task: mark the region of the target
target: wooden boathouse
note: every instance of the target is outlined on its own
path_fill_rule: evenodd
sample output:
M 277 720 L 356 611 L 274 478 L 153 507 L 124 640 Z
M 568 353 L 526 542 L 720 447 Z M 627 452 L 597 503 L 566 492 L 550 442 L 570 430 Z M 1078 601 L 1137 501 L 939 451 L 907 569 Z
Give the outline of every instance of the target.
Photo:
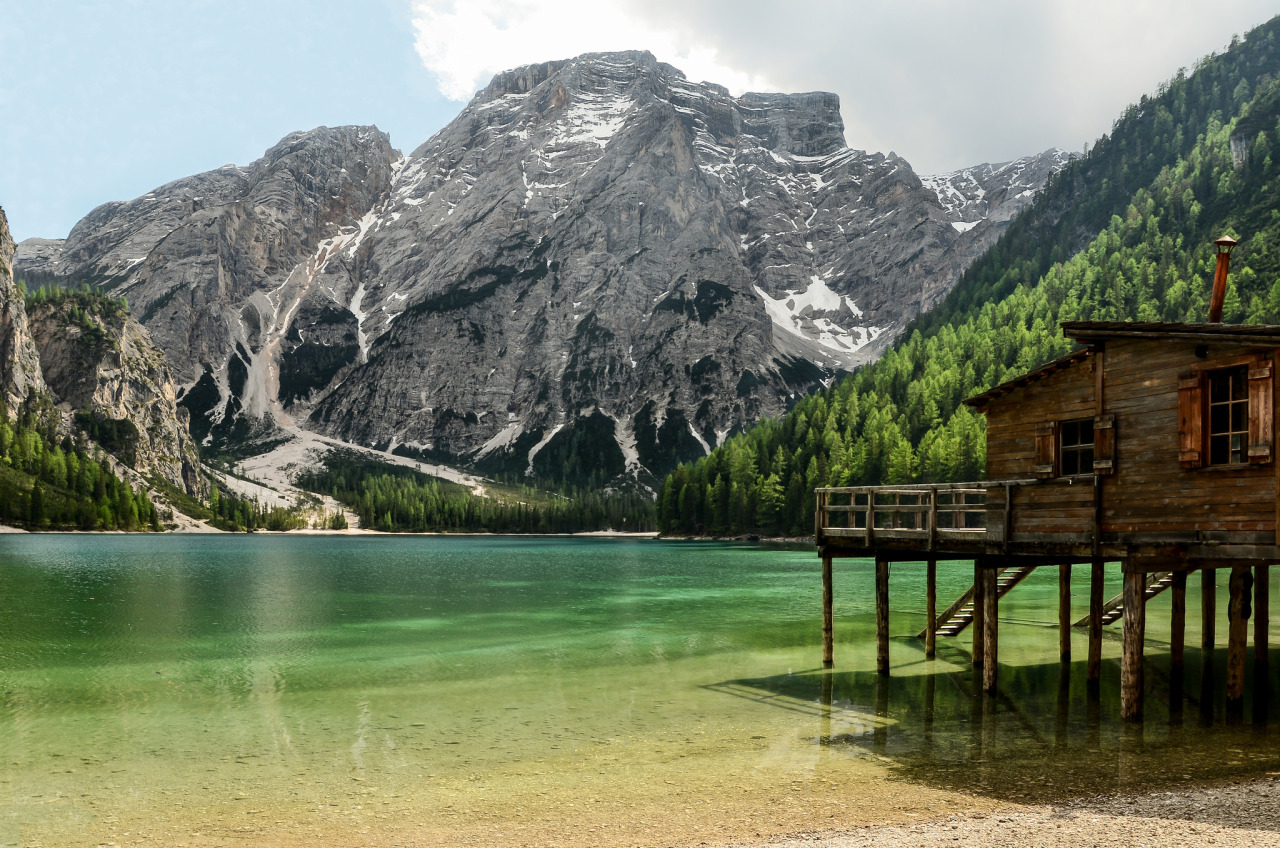
M 1261 691 L 1267 678 L 1269 565 L 1280 560 L 1280 464 L 1276 458 L 1275 431 L 1280 326 L 1067 321 L 1061 330 L 1081 346 L 1066 356 L 964 401 L 987 416 L 987 480 L 967 483 L 817 489 L 816 541 L 822 561 L 824 665 L 833 662 L 833 557 L 875 558 L 879 673 L 888 675 L 888 577 L 891 562 L 924 562 L 927 569 L 925 651 L 932 658 L 937 635 L 954 636 L 973 624 L 973 665 L 982 667 L 984 689 L 996 690 L 999 600 L 1037 567 L 1058 567 L 1060 647 L 1063 660 L 1069 659 L 1072 625 L 1089 627 L 1087 678 L 1094 685 L 1099 678 L 1103 626 L 1122 617 L 1121 714 L 1126 720 L 1142 717 L 1142 664 L 1147 600 L 1165 590 L 1172 592 L 1171 667 L 1179 679 L 1183 668 L 1186 582 L 1192 571 L 1202 575 L 1202 648 L 1214 648 L 1216 570 L 1229 569 L 1227 684 L 1228 717 L 1242 714 L 1248 620 L 1253 618 L 1254 676 Z M 935 599 L 938 560 L 972 560 L 973 587 L 939 614 Z M 1070 619 L 1071 565 L 1091 564 L 1089 615 L 1078 623 Z M 1230 239 L 1222 239 L 1210 318 L 1220 317 Z M 1104 603 L 1103 563 L 1119 561 L 1123 575 L 1123 595 Z

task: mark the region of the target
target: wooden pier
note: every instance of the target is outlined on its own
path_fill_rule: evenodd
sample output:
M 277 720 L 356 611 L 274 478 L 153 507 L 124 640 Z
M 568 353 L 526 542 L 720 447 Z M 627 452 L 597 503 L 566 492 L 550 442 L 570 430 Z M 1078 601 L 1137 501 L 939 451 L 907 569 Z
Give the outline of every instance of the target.
M 994 692 L 999 671 L 999 602 L 1036 568 L 1058 569 L 1060 658 L 1070 660 L 1072 629 L 1088 628 L 1088 681 L 1100 679 L 1103 628 L 1122 620 L 1121 715 L 1140 720 L 1143 710 L 1143 662 L 1147 601 L 1166 591 L 1171 594 L 1171 668 L 1180 681 L 1185 641 L 1187 576 L 1201 572 L 1202 649 L 1214 649 L 1218 570 L 1227 571 L 1227 717 L 1242 716 L 1247 684 L 1246 649 L 1253 619 L 1254 680 L 1267 680 L 1269 566 L 1280 561 L 1280 463 L 1275 462 L 1276 356 L 1280 351 L 1280 326 L 1080 322 L 1063 324 L 1064 333 L 1083 346 L 1068 355 L 965 401 L 987 417 L 987 469 L 991 479 L 971 482 L 817 489 L 815 532 L 823 573 L 823 660 L 829 667 L 834 659 L 833 558 L 866 557 L 876 561 L 877 670 L 889 674 L 889 578 L 891 569 L 918 563 L 926 570 L 925 655 L 933 657 L 938 636 L 955 638 L 971 627 L 973 665 L 982 668 L 983 689 Z M 970 590 L 938 614 L 938 562 L 973 564 Z M 1071 565 L 1090 564 L 1089 615 L 1078 621 L 1071 617 Z M 1103 597 L 1104 564 L 1119 563 L 1124 591 L 1113 599 Z M 1255 715 L 1267 696 L 1264 684 L 1255 688 Z

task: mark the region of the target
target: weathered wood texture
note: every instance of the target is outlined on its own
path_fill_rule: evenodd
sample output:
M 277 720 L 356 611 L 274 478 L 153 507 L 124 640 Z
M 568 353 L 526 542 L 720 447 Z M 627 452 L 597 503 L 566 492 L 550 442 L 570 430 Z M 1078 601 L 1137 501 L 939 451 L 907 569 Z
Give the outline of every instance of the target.
M 1125 573 L 1124 578 L 1124 600 L 1123 637 L 1121 672 L 1121 717 L 1126 720 L 1140 719 L 1143 711 L 1143 651 L 1145 636 L 1145 575 Z
M 1116 470 L 1107 482 L 1102 514 L 1104 534 L 1174 532 L 1190 530 L 1275 531 L 1276 472 L 1269 464 L 1269 448 L 1240 466 L 1187 468 L 1186 453 L 1197 445 L 1204 449 L 1202 410 L 1206 395 L 1201 388 L 1199 405 L 1188 410 L 1185 390 L 1181 409 L 1178 391 L 1184 380 L 1199 379 L 1216 367 L 1251 362 L 1250 400 L 1266 408 L 1251 411 L 1251 444 L 1269 443 L 1272 413 L 1271 391 L 1272 369 L 1263 365 L 1272 352 L 1266 349 L 1251 350 L 1237 345 L 1209 345 L 1204 358 L 1196 357 L 1197 345 L 1160 339 L 1119 339 L 1108 341 L 1106 371 L 1107 411 L 1115 416 L 1118 428 Z M 1209 458 L 1202 454 L 1201 465 Z
M 984 660 L 983 665 L 983 690 L 988 693 L 995 693 L 997 685 L 998 642 L 998 605 L 999 593 L 997 589 L 997 573 L 995 568 L 984 568 L 982 578 L 984 582 L 983 601 L 984 608 L 983 647 Z
M 987 409 L 987 475 L 989 479 L 1008 479 L 1036 477 L 1037 455 L 1036 446 L 1041 424 L 1074 419 L 1092 419 L 1095 415 L 1093 362 L 1085 360 L 1021 388 L 1008 396 L 992 400 Z M 1042 441 L 1043 449 L 1056 454 L 1047 442 Z
M 1252 580 L 1249 568 L 1241 567 L 1232 569 L 1229 581 L 1227 679 L 1227 689 L 1226 696 L 1228 717 L 1239 718 L 1243 711 L 1243 704 L 1245 681 L 1245 661 L 1250 601 L 1249 592 Z
M 889 575 L 889 562 L 880 558 L 876 560 L 876 611 L 877 633 L 877 670 L 880 675 L 889 675 L 889 589 L 888 585 Z
M 834 652 L 833 580 L 833 572 L 832 557 L 822 557 L 822 596 L 823 622 L 822 626 L 823 638 L 823 660 L 824 666 L 829 667 L 833 666 Z

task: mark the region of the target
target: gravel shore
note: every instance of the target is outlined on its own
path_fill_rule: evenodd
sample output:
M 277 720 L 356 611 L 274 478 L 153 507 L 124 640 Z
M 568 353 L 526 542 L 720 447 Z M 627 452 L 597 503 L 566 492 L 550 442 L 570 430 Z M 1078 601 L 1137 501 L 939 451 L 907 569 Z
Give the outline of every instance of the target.
M 1053 805 L 1012 806 L 985 816 L 949 817 L 911 825 L 877 826 L 839 833 L 797 834 L 764 843 L 770 848 L 863 848 L 891 846 L 926 848 L 961 845 L 988 848 L 1058 848 L 1062 846 L 1113 846 L 1163 848 L 1170 846 L 1218 846 L 1248 848 L 1280 845 L 1280 779 L 1272 778 L 1217 786 L 1138 795 L 1102 796 Z

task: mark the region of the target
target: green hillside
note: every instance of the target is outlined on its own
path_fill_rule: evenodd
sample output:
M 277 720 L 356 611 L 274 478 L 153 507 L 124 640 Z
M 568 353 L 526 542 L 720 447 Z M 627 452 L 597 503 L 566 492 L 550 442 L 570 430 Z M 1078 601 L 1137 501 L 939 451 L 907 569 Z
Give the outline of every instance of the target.
M 1224 317 L 1226 321 L 1280 322 L 1280 72 L 1280 17 L 1258 28 L 1221 55 L 1204 59 L 1189 76 L 1180 71 L 1159 93 L 1130 108 L 1086 156 L 1065 168 L 973 267 L 937 311 L 921 318 L 883 358 L 825 391 L 801 401 L 785 418 L 763 422 L 691 466 L 681 466 L 664 481 L 659 500 L 659 525 L 668 533 L 762 533 L 795 535 L 812 532 L 815 486 L 981 479 L 985 464 L 984 421 L 960 404 L 963 399 L 1070 350 L 1057 325 L 1066 320 L 1204 320 L 1216 237 L 1227 231 L 1239 238 Z

